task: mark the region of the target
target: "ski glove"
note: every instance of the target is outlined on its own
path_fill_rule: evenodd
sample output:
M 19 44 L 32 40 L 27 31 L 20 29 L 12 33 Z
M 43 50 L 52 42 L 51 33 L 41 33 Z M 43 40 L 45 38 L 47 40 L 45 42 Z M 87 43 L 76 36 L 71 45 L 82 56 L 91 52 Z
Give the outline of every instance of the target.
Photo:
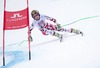
M 30 36 L 30 42 L 33 42 L 33 39 L 31 35 Z

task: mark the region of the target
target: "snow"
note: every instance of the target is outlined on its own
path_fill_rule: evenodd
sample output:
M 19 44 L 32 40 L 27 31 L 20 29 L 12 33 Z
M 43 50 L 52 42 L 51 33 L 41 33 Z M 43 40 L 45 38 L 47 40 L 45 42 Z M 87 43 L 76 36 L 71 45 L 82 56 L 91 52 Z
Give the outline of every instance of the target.
M 3 16 L 3 0 L 0 0 L 0 10 L 0 19 L 1 23 L 0 24 L 0 62 L 0 68 L 41 68 L 100 68 L 100 35 L 100 17 L 93 18 L 80 21 L 76 23 L 65 27 L 66 28 L 75 28 L 79 29 L 84 32 L 84 36 L 83 37 L 79 35 L 73 35 L 68 33 L 66 38 L 63 42 L 59 42 L 59 40 L 55 37 L 49 36 L 45 36 L 36 28 L 32 31 L 33 42 L 31 42 L 31 59 L 29 62 L 28 57 L 28 47 L 27 42 L 25 42 L 20 45 L 19 45 L 23 40 L 27 40 L 27 28 L 22 29 L 13 31 L 6 31 L 6 35 L 5 46 L 6 46 L 5 50 L 6 62 L 6 66 L 1 66 L 3 65 L 2 58 L 2 38 Z M 62 24 L 62 25 L 70 23 L 77 20 L 81 18 L 93 16 L 99 16 L 100 14 L 100 8 L 99 10 L 100 3 L 99 5 L 100 1 L 98 0 L 74 0 L 41 0 L 43 1 L 37 0 L 29 0 L 29 11 L 30 13 L 32 9 L 36 9 L 40 11 L 43 14 L 53 17 L 57 19 L 58 23 Z M 8 5 L 12 7 L 8 7 L 7 11 L 8 10 L 13 9 L 11 10 L 22 9 L 27 5 L 23 5 L 25 4 L 25 0 L 7 0 Z M 30 16 L 30 22 L 32 21 L 31 14 Z M 18 8 L 14 8 L 15 6 L 16 4 Z M 14 6 L 11 6 L 12 5 L 14 5 Z

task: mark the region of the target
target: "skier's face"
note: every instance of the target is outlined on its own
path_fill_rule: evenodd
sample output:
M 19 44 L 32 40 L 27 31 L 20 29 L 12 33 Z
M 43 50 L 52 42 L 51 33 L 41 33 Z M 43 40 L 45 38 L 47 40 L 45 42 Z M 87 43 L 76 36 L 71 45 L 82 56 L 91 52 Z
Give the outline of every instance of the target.
M 37 13 L 32 16 L 37 22 L 40 18 L 40 15 Z

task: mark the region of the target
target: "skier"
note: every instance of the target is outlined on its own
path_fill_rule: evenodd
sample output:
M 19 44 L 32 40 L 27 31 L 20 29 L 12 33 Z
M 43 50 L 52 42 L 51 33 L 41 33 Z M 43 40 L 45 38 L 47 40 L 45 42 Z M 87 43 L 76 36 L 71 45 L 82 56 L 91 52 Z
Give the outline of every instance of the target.
M 33 21 L 31 25 L 30 26 L 30 34 L 31 32 L 35 26 L 41 31 L 43 35 L 50 35 L 58 37 L 60 40 L 61 43 L 63 39 L 63 34 L 58 33 L 61 32 L 66 32 L 79 34 L 83 35 L 83 33 L 79 30 L 71 28 L 69 29 L 62 28 L 60 24 L 56 23 L 57 21 L 57 20 L 51 17 L 41 14 L 40 14 L 38 10 L 32 10 L 31 15 L 33 19 Z M 47 20 L 51 21 L 55 24 L 52 24 L 46 21 Z M 32 37 L 30 36 L 31 41 L 32 41 Z

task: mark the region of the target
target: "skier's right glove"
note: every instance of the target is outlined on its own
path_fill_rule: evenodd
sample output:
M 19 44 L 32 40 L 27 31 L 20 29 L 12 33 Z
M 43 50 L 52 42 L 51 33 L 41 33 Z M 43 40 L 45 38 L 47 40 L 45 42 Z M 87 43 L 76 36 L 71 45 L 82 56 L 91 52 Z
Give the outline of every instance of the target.
M 31 35 L 30 36 L 30 42 L 33 42 L 33 39 Z
M 32 36 L 31 35 L 31 30 L 29 30 L 28 33 L 30 35 L 29 39 L 30 37 L 30 42 L 34 41 L 33 40 Z

